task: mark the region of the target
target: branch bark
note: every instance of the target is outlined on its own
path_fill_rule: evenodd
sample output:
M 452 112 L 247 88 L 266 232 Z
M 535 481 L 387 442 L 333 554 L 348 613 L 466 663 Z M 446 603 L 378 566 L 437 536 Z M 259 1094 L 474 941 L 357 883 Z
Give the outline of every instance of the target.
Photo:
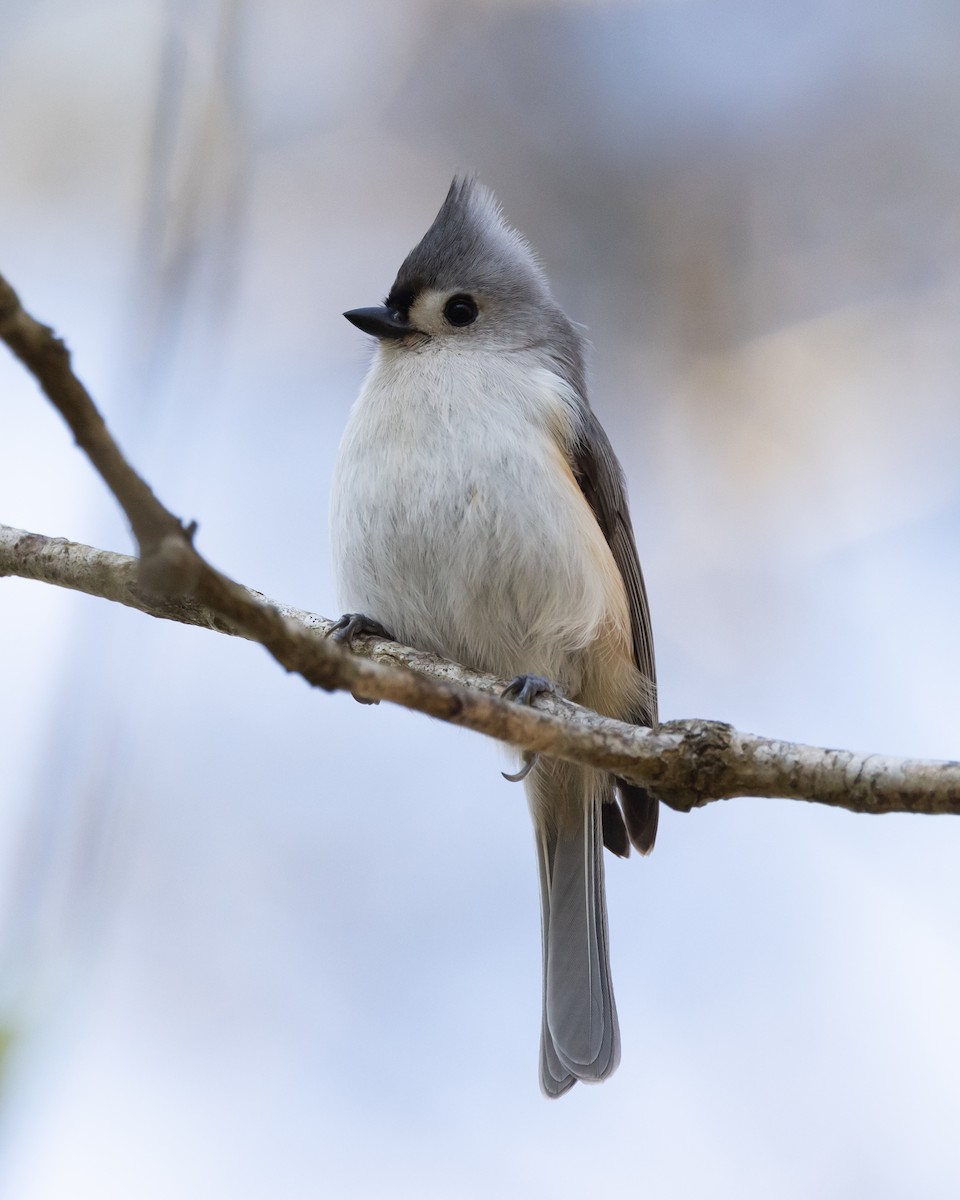
M 258 642 L 283 666 L 325 690 L 347 690 L 363 701 L 389 700 L 523 748 L 598 767 L 651 788 L 670 806 L 682 812 L 736 794 L 802 799 L 860 812 L 960 813 L 960 763 L 899 759 L 805 746 L 741 733 L 723 723 L 698 720 L 665 723 L 654 733 L 602 717 L 562 699 L 541 696 L 534 709 L 500 699 L 504 682 L 403 646 L 373 638 L 360 639 L 353 654 L 327 639 L 329 620 L 275 603 L 227 578 L 207 563 L 193 546 L 194 524 L 186 525 L 167 510 L 124 457 L 88 393 L 72 371 L 68 350 L 52 331 L 27 314 L 10 285 L 0 275 L 0 336 L 33 374 L 128 517 L 141 554 L 136 559 L 0 525 L 0 574 L 44 581 L 128 605 L 152 616 L 200 626 Z

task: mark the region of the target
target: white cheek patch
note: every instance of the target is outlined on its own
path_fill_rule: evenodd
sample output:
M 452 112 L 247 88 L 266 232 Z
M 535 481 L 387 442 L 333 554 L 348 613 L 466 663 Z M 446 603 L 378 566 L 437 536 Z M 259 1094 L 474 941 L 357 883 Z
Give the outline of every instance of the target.
M 435 334 L 447 331 L 451 328 L 444 317 L 443 309 L 446 302 L 455 291 L 441 292 L 435 289 L 424 289 L 418 295 L 410 309 L 409 320 L 419 329 L 426 333 Z

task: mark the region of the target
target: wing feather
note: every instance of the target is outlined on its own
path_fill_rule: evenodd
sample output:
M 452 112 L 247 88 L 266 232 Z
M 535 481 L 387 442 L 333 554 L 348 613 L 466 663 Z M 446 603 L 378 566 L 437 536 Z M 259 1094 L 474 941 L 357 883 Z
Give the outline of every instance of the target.
M 649 686 L 648 696 L 629 717 L 634 723 L 656 728 L 658 724 L 655 662 L 649 606 L 628 509 L 623 472 L 605 432 L 589 406 L 584 404 L 585 412 L 579 435 L 572 449 L 572 469 L 608 543 L 624 583 L 630 614 L 634 662 Z M 660 802 L 645 789 L 618 778 L 617 784 L 629 839 L 642 854 L 649 853 L 655 843 Z M 622 854 L 618 839 L 605 836 L 604 841 L 613 852 Z
M 627 504 L 625 483 L 622 470 L 607 436 L 592 410 L 587 408 L 580 435 L 572 448 L 572 468 L 576 479 L 596 518 L 612 552 L 625 586 L 630 614 L 634 660 L 640 672 L 651 685 L 651 700 L 630 715 L 635 723 L 656 727 L 657 709 L 655 695 L 656 678 L 652 631 L 648 601 Z

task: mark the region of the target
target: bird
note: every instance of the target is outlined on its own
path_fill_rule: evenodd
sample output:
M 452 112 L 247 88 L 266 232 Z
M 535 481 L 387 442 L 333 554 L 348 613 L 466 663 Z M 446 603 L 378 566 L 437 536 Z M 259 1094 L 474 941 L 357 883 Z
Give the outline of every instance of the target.
M 504 693 L 524 704 L 551 690 L 613 718 L 657 728 L 656 678 L 649 608 L 628 507 L 623 470 L 587 397 L 584 337 L 553 298 L 544 270 L 527 241 L 508 224 L 493 193 L 471 175 L 456 175 L 435 220 L 403 262 L 383 305 L 345 311 L 345 318 L 376 341 L 375 354 L 343 433 L 331 486 L 330 531 L 335 581 L 343 609 L 334 636 L 349 643 L 358 632 L 376 633 L 511 681 Z M 533 822 L 539 872 L 543 961 L 540 1084 L 546 1097 L 560 1097 L 576 1083 L 606 1080 L 620 1062 L 620 1034 L 611 977 L 602 847 L 621 857 L 650 853 L 656 837 L 659 801 L 644 788 L 590 767 L 527 753 L 515 779 L 523 778 Z

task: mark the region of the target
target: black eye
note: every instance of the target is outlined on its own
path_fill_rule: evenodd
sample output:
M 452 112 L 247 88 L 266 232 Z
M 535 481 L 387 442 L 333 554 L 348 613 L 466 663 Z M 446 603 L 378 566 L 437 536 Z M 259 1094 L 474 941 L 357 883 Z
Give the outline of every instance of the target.
M 457 294 L 450 298 L 446 303 L 443 310 L 444 316 L 448 323 L 454 326 L 461 327 L 471 324 L 478 316 L 478 307 L 472 296 L 465 294 Z

